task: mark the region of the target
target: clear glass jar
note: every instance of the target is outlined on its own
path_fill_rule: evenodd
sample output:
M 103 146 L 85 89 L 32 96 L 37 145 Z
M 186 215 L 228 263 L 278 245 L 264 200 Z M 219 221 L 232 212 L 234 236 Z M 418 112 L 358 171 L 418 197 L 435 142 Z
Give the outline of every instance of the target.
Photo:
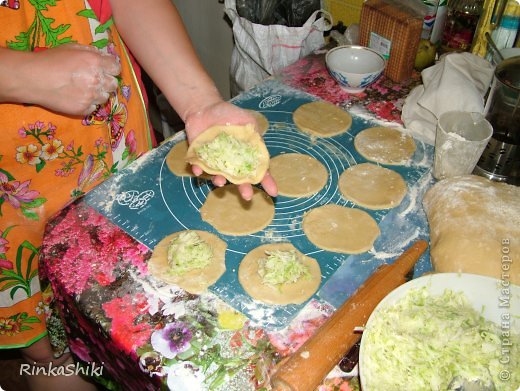
M 483 8 L 484 0 L 448 0 L 448 10 L 441 43 L 441 52 L 460 51 L 468 51 L 471 49 L 473 40 Z

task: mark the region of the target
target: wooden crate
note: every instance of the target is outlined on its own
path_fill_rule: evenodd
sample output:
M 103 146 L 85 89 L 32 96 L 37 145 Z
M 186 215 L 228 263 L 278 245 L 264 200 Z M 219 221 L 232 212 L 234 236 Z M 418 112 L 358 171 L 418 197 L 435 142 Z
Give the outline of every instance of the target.
M 360 44 L 375 49 L 384 55 L 387 59 L 387 63 L 385 71 L 385 75 L 395 82 L 400 82 L 407 79 L 411 76 L 423 26 L 423 18 L 383 0 L 368 0 L 362 5 L 360 24 Z

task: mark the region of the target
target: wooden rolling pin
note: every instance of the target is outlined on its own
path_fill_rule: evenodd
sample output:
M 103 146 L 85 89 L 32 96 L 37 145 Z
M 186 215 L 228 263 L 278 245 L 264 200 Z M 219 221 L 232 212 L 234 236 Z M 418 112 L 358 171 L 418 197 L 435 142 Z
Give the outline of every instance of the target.
M 406 276 L 426 249 L 428 245 L 426 241 L 420 239 L 410 247 L 391 265 L 385 264 L 378 268 L 358 289 L 318 330 L 314 335 L 310 338 L 292 355 L 285 361 L 281 363 L 273 377 L 271 383 L 275 391 L 311 391 L 316 389 L 325 377 L 361 337 L 360 333 L 355 333 L 354 329 L 359 326 L 364 326 L 370 315 L 380 301 L 393 290 L 406 281 Z

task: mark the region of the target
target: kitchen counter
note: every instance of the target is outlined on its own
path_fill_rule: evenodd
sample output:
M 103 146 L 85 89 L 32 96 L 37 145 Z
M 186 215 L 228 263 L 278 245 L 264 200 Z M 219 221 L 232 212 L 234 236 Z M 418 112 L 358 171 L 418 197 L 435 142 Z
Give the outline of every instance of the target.
M 418 148 L 411 164 L 398 169 L 407 182 L 409 193 L 400 206 L 392 210 L 371 212 L 383 232 L 369 252 L 355 255 L 335 254 L 312 248 L 298 232 L 300 217 L 311 205 L 294 209 L 283 224 L 287 230 L 269 226 L 260 233 L 243 238 L 226 237 L 229 255 L 226 274 L 205 295 L 193 295 L 154 279 L 148 272 L 147 261 L 155 244 L 168 233 L 186 229 L 213 229 L 200 220 L 198 209 L 211 188 L 209 183 L 189 178 L 176 178 L 164 168 L 164 158 L 172 145 L 185 138 L 181 132 L 61 212 L 47 225 L 41 259 L 42 274 L 51 281 L 70 339 L 70 348 L 77 358 L 86 364 L 102 366 L 105 386 L 119 385 L 125 390 L 157 390 L 166 385 L 175 390 L 213 389 L 244 390 L 267 386 L 274 366 L 285 356 L 295 351 L 380 264 L 392 262 L 410 243 L 419 238 L 428 239 L 428 229 L 420 201 L 423 193 L 431 184 L 432 147 L 418 141 Z M 383 77 L 363 94 L 351 95 L 340 89 L 329 75 L 324 64 L 324 53 L 316 53 L 305 58 L 258 86 L 234 99 L 234 104 L 263 112 L 271 123 L 265 139 L 272 156 L 289 146 L 287 135 L 298 137 L 291 147 L 300 143 L 309 153 L 332 163 L 330 186 L 324 190 L 320 202 L 352 206 L 336 192 L 337 178 L 344 168 L 364 160 L 352 148 L 352 137 L 364 127 L 380 124 L 400 125 L 400 110 L 407 94 L 420 80 L 418 73 L 408 82 L 397 85 Z M 237 283 L 236 267 L 248 247 L 276 240 L 291 240 L 315 255 L 322 265 L 323 279 L 320 289 L 305 305 L 282 307 L 261 306 L 247 297 Z M 298 105 L 318 98 L 325 99 L 346 109 L 355 117 L 350 134 L 324 141 L 308 140 L 295 129 L 291 114 Z M 345 372 L 337 368 L 321 388 L 348 390 L 358 387 L 357 371 L 342 365 Z M 425 253 L 415 268 L 415 276 L 431 270 L 429 255 Z M 279 196 L 275 201 L 277 212 L 287 199 Z

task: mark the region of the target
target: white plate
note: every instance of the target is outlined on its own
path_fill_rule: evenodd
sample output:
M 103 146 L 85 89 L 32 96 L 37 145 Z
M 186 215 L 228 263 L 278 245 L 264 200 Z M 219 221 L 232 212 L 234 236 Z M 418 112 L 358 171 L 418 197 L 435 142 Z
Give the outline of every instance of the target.
M 455 292 L 463 292 L 473 307 L 487 319 L 500 325 L 504 316 L 509 316 L 510 320 L 510 330 L 520 330 L 520 286 L 511 284 L 508 279 L 500 280 L 490 277 L 465 273 L 436 273 L 414 279 L 400 286 L 387 295 L 375 308 L 368 320 L 365 329 L 365 333 L 369 332 L 372 323 L 382 309 L 393 304 L 406 294 L 408 290 L 426 286 L 432 295 L 441 295 L 445 289 L 450 289 Z M 359 365 L 361 386 L 364 391 L 371 391 L 366 386 L 363 374 L 364 361 L 370 359 L 364 352 L 366 348 L 363 337 L 360 346 Z

